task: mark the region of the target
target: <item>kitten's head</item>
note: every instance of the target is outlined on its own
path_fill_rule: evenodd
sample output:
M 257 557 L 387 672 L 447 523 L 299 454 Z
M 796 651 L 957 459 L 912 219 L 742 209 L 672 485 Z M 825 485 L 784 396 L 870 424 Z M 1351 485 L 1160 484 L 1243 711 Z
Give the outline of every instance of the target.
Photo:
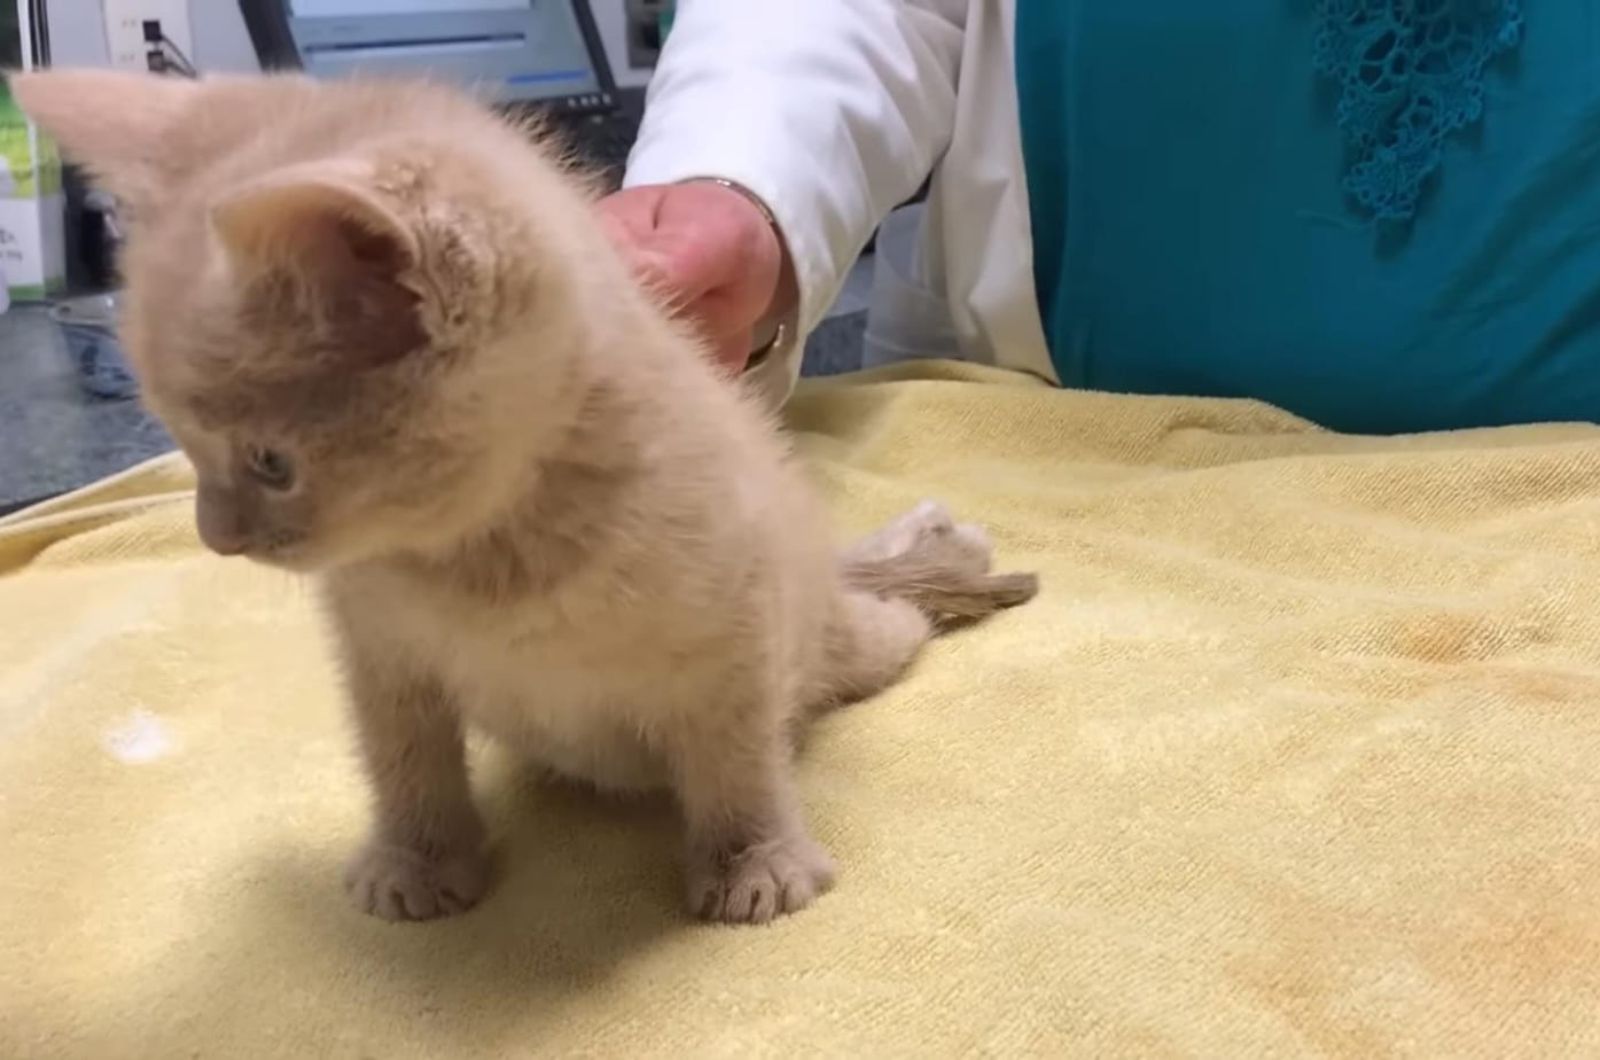
M 18 75 L 11 86 L 21 106 L 130 213 L 122 336 L 146 402 L 190 457 L 198 474 L 197 517 L 202 538 L 211 549 L 298 569 L 324 568 L 402 550 L 441 547 L 485 521 L 507 502 L 530 460 L 570 421 L 578 335 L 568 267 L 540 265 L 584 255 L 584 197 L 552 164 L 475 105 L 421 85 L 321 85 L 299 78 L 271 77 L 194 82 L 80 70 Z

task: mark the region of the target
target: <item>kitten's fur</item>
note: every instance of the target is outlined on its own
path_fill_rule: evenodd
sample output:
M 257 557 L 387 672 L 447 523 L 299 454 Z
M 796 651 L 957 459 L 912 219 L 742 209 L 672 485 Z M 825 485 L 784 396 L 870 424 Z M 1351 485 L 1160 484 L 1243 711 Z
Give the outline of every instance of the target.
M 428 918 L 469 908 L 485 891 L 484 828 L 471 800 L 461 738 L 465 721 L 522 746 L 553 769 L 612 788 L 671 785 L 687 823 L 689 906 L 702 917 L 757 922 L 807 905 L 832 879 L 830 859 L 806 834 L 789 770 L 791 725 L 818 709 L 876 692 L 895 679 L 938 623 L 976 618 L 1032 597 L 1032 575 L 991 575 L 984 535 L 927 504 L 839 558 L 820 509 L 772 424 L 633 281 L 595 222 L 588 190 L 521 130 L 447 89 L 419 84 L 330 84 L 283 76 L 188 82 L 81 70 L 15 77 L 19 103 L 132 212 L 124 340 L 148 401 L 195 464 L 200 533 L 213 549 L 317 575 L 341 645 L 376 809 L 374 835 L 347 875 L 356 904 L 386 918 Z M 294 484 L 274 490 L 288 458 Z

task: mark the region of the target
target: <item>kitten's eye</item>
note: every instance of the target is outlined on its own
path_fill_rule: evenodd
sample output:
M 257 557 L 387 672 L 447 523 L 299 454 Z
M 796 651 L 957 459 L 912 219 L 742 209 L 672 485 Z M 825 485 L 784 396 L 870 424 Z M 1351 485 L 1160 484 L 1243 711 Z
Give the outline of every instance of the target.
M 250 446 L 246 453 L 247 468 L 252 476 L 265 487 L 279 491 L 287 490 L 294 484 L 294 470 L 292 462 L 288 457 L 273 449 L 257 446 Z

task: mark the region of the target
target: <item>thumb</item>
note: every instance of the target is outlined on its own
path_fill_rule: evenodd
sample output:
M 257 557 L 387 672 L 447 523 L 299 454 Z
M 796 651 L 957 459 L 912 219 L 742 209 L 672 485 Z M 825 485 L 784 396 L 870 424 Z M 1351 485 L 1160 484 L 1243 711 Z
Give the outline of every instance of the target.
M 734 264 L 727 255 L 726 248 L 689 230 L 679 229 L 658 230 L 647 244 L 639 248 L 641 264 L 647 275 L 656 277 L 667 286 L 673 296 L 684 303 L 694 303 L 731 282 Z

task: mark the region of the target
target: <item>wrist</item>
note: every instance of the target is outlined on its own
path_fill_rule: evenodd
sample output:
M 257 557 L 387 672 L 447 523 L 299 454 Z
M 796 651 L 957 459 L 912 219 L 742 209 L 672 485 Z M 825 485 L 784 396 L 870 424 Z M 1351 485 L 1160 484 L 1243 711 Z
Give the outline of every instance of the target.
M 753 367 L 775 355 L 782 356 L 797 339 L 799 298 L 797 277 L 785 235 L 772 210 L 758 194 L 739 183 L 725 178 L 712 176 L 698 176 L 684 179 L 681 183 L 699 182 L 716 185 L 741 198 L 756 210 L 774 239 L 779 257 L 779 272 L 772 299 L 755 325 L 751 355 L 746 367 Z

